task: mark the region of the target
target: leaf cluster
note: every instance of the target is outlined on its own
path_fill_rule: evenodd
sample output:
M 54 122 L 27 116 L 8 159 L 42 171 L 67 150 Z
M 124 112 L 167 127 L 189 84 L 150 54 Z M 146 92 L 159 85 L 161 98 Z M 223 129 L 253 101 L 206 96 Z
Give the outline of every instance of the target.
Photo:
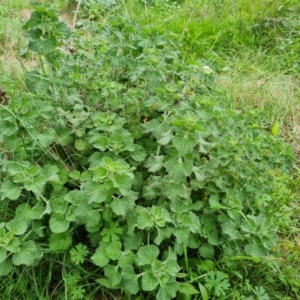
M 32 266 L 44 259 L 46 253 L 67 253 L 75 265 L 100 270 L 97 282 L 103 287 L 122 290 L 128 296 L 148 291 L 159 300 L 173 299 L 178 294 L 190 295 L 202 292 L 196 289 L 203 284 L 212 296 L 225 297 L 229 287 L 227 275 L 217 270 L 217 265 L 223 258 L 240 256 L 261 257 L 268 256 L 276 241 L 276 228 L 268 215 L 275 182 L 273 170 L 288 172 L 294 159 L 291 149 L 276 137 L 262 129 L 260 121 L 251 111 L 247 114 L 231 109 L 214 88 L 212 74 L 207 73 L 200 61 L 184 61 L 176 44 L 176 38 L 154 26 L 141 27 L 125 15 L 109 15 L 96 25 L 83 20 L 82 27 L 73 32 L 58 19 L 57 13 L 47 6 L 34 4 L 35 11 L 24 26 L 29 48 L 23 53 L 35 52 L 40 65 L 26 73 L 26 87 L 29 92 L 0 108 L 1 211 L 7 211 L 0 218 L 0 276 L 8 275 L 15 266 L 23 265 Z M 198 267 L 204 259 L 210 262 L 209 269 Z M 198 279 L 192 279 L 194 272 L 204 272 Z M 82 288 L 76 299 L 82 298 Z M 191 282 L 201 284 L 194 287 Z

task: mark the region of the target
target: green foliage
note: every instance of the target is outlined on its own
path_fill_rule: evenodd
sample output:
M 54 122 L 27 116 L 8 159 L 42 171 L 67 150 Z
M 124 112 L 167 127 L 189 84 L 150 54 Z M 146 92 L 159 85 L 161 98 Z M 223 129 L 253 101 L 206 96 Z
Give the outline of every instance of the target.
M 269 256 L 277 238 L 277 228 L 268 212 L 275 200 L 273 191 L 277 183 L 275 173 L 282 174 L 289 172 L 294 159 L 291 149 L 276 136 L 264 130 L 260 119 L 250 110 L 246 115 L 229 107 L 222 95 L 214 89 L 213 75 L 201 61 L 185 60 L 176 45 L 176 37 L 150 25 L 141 27 L 122 13 L 119 7 L 112 5 L 105 18 L 95 24 L 83 19 L 73 33 L 58 17 L 57 11 L 35 2 L 33 15 L 23 27 L 28 41 L 24 56 L 33 52 L 40 64 L 26 74 L 26 88 L 29 92 L 0 107 L 1 211 L 8 209 L 13 212 L 0 217 L 0 276 L 8 276 L 14 267 L 40 265 L 49 254 L 67 257 L 81 271 L 95 270 L 92 279 L 106 289 L 119 290 L 128 298 L 145 293 L 159 300 L 173 299 L 178 295 L 190 296 L 201 293 L 202 297 L 224 298 L 230 294 L 229 272 L 238 272 L 238 265 L 222 262 L 239 257 L 246 257 L 254 260 Z M 84 299 L 87 288 L 79 284 L 82 274 L 77 272 L 63 277 L 71 299 Z M 263 288 L 259 286 L 254 293 L 261 299 L 268 299 Z

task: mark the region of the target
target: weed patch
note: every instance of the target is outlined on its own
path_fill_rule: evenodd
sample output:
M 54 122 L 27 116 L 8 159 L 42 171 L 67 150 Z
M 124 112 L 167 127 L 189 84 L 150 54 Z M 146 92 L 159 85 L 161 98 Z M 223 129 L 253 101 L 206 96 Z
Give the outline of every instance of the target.
M 298 294 L 297 277 L 290 274 L 289 280 L 284 280 L 281 257 L 275 256 L 274 249 L 281 234 L 281 224 L 290 222 L 290 203 L 294 198 L 291 171 L 295 158 L 291 148 L 278 137 L 278 127 L 266 125 L 264 117 L 255 110 L 243 111 L 233 108 L 226 95 L 214 84 L 214 73 L 205 57 L 188 57 L 177 41 L 185 41 L 185 32 L 177 34 L 149 21 L 138 23 L 122 5 L 108 1 L 103 4 L 96 1 L 88 6 L 87 17 L 80 20 L 73 31 L 59 19 L 59 14 L 51 6 L 33 3 L 34 12 L 23 26 L 28 47 L 22 52 L 22 57 L 33 56 L 36 65 L 25 70 L 22 93 L 7 97 L 5 90 L 1 91 L 0 120 L 0 181 L 0 264 L 1 288 L 7 298 L 22 294 L 27 299 L 26 288 L 31 282 L 35 282 L 32 294 L 37 299 L 95 299 L 99 298 L 146 299 L 267 299 L 276 294 L 281 300 L 286 294 L 286 287 L 293 286 L 293 296 Z M 262 272 L 273 275 L 281 271 L 279 279 L 269 276 L 259 282 Z M 20 280 L 12 284 L 15 277 Z M 271 84 L 269 90 L 275 89 Z

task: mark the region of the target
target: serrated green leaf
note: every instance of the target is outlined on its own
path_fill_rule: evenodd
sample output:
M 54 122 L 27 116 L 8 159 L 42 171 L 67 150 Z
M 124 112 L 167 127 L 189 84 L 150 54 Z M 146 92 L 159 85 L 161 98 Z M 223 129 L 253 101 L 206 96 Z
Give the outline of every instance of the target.
M 164 267 L 166 272 L 170 275 L 174 277 L 177 276 L 178 271 L 179 273 L 180 268 L 177 263 L 177 260 L 168 258 L 165 263 Z
M 159 300 L 169 300 L 175 297 L 178 289 L 178 283 L 175 281 L 168 281 L 165 286 L 161 286 L 156 296 L 156 299 Z
M 121 253 L 121 255 L 118 260 L 118 265 L 122 268 L 127 267 L 125 266 L 133 265 L 135 260 L 135 256 L 133 252 L 131 250 L 127 249 L 125 251 Z
M 62 214 L 66 213 L 68 206 L 68 202 L 66 201 L 61 197 L 52 197 L 50 200 L 50 205 L 53 212 L 54 213 L 58 213 Z
M 0 263 L 0 277 L 2 276 L 6 276 L 12 271 L 13 267 L 12 261 L 8 260 L 6 260 Z
M 214 256 L 214 246 L 213 246 L 209 244 L 203 244 L 199 249 L 199 254 L 204 258 L 213 258 Z
M 150 271 L 147 271 L 143 273 L 142 278 L 142 287 L 144 291 L 151 291 L 155 289 L 158 286 L 159 282 L 159 281 L 155 275 Z
M 121 198 L 117 198 L 112 201 L 111 204 L 112 211 L 117 215 L 120 215 L 125 217 L 130 211 L 132 211 L 135 206 L 135 199 L 131 197 L 123 197 Z
M 114 241 L 114 242 L 109 243 L 105 249 L 106 254 L 111 260 L 115 260 L 119 259 L 120 255 L 121 255 L 121 251 L 122 243 L 118 241 Z
M 69 177 L 74 180 L 79 180 L 81 175 L 80 171 L 76 170 L 73 171 L 69 173 Z
M 64 196 L 64 200 L 74 205 L 79 205 L 84 202 L 85 202 L 85 198 L 82 191 L 78 190 L 73 190 L 69 192 Z
M 1 200 L 3 200 L 6 198 L 10 199 L 11 200 L 16 200 L 20 197 L 22 189 L 22 188 L 18 186 L 12 182 L 8 180 L 9 181 L 4 181 L 1 185 L 0 192 Z
M 108 148 L 109 140 L 107 136 L 99 136 L 93 145 L 94 145 L 95 148 L 101 150 L 101 151 L 105 151 Z
M 7 256 L 7 252 L 4 248 L 0 248 L 0 265 L 1 267 L 1 263 L 5 260 Z
M 112 286 L 113 287 L 117 286 L 121 281 L 121 276 L 119 272 L 118 271 L 118 266 L 114 266 L 108 265 L 103 268 L 104 270 L 105 276 L 109 279 Z
M 153 245 L 149 245 L 141 247 L 140 248 L 137 253 L 136 260 L 137 264 L 140 266 L 144 265 L 149 264 L 151 265 L 155 259 L 156 259 L 159 254 L 159 250 L 157 246 Z
M 62 252 L 68 250 L 72 243 L 72 238 L 70 234 L 65 232 L 63 233 L 55 233 L 51 234 L 49 241 L 49 247 L 51 251 L 56 252 Z
M 75 142 L 75 148 L 79 151 L 83 151 L 89 148 L 90 146 L 90 145 L 87 140 L 83 139 L 76 139 Z
M 99 286 L 102 286 L 108 289 L 113 289 L 113 286 L 110 280 L 106 278 L 101 278 L 94 280 L 101 285 Z
M 132 184 L 132 178 L 125 174 L 118 174 L 113 177 L 113 183 L 114 187 L 119 189 L 120 193 L 124 196 L 128 195 L 130 193 Z
M 137 227 L 137 228 L 141 229 L 150 228 L 154 226 L 154 219 L 149 212 L 145 210 L 146 211 L 141 211 L 138 215 L 136 223 Z
M 152 154 L 147 160 L 145 166 L 147 169 L 148 167 L 149 172 L 154 172 L 152 173 L 159 171 L 163 166 L 163 164 L 164 156 L 160 155 L 161 156 L 155 156 Z
M 65 219 L 64 215 L 59 213 L 54 213 L 50 218 L 49 224 L 50 228 L 53 233 L 61 233 L 67 231 L 70 225 L 70 222 L 66 220 Z
M 162 145 L 166 145 L 170 142 L 173 137 L 172 130 L 168 130 L 170 131 L 164 132 L 162 133 L 160 139 L 157 141 Z
M 88 181 L 82 184 L 82 188 L 84 196 L 88 199 L 88 203 L 101 203 L 105 201 L 107 199 L 108 195 L 106 191 L 104 189 L 102 184 L 90 181 Z
M 192 135 L 190 135 L 187 133 L 183 134 L 176 134 L 176 136 L 172 138 L 172 142 L 175 147 L 180 155 L 185 155 L 192 152 L 197 143 L 197 142 L 196 138 Z
M 96 252 L 91 256 L 91 260 L 93 261 L 95 265 L 102 267 L 106 266 L 108 264 L 110 259 L 109 258 L 106 253 L 105 248 L 106 247 L 100 246 L 96 249 Z
M 56 134 L 57 138 L 56 139 L 58 144 L 63 145 L 61 146 L 66 146 L 71 143 L 73 142 L 73 140 L 72 129 L 67 127 L 63 127 L 61 128 L 57 128 L 56 130 Z
M 123 288 L 131 294 L 135 294 L 139 291 L 139 287 L 137 279 L 138 279 L 138 277 L 135 273 L 133 268 L 130 264 L 129 266 L 125 266 L 122 270 L 121 273 L 123 284 Z
M 56 139 L 56 135 L 53 129 L 51 128 L 45 128 L 42 132 L 35 135 L 34 135 L 37 140 L 38 140 L 39 144 L 42 148 L 45 148 L 52 144 Z
M 268 251 L 267 250 L 263 245 L 259 244 L 249 243 L 249 244 L 245 246 L 245 253 L 248 255 L 255 257 L 267 256 L 268 255 Z
M 12 237 L 6 244 L 5 247 L 7 251 L 14 253 L 16 253 L 20 251 L 20 239 L 16 237 Z
M 38 250 L 36 244 L 32 241 L 27 241 L 20 247 L 20 251 L 16 253 L 12 256 L 12 260 L 15 265 L 19 265 L 23 264 L 28 265 L 32 265 L 39 256 Z
M 138 145 L 135 145 L 135 149 L 134 151 L 130 153 L 131 158 L 138 162 L 140 162 L 144 161 L 147 155 L 147 153 L 146 153 L 144 148 L 140 145 L 136 144 Z
M 167 239 L 171 236 L 172 232 L 170 228 L 156 228 L 157 230 L 157 235 L 155 239 L 154 238 L 154 242 L 156 245 L 160 245 L 161 244 L 163 240 Z
M 12 219 L 6 224 L 6 228 L 10 231 L 14 233 L 16 235 L 21 235 L 25 233 L 28 227 L 28 222 L 26 220 L 22 219 Z
M 27 191 L 31 191 L 36 194 L 38 195 L 43 193 L 45 185 L 47 181 L 47 180 L 44 176 L 40 176 L 29 180 L 25 182 L 24 186 Z
M 169 174 L 169 176 L 177 182 L 179 182 L 184 181 L 186 177 L 191 175 L 193 167 L 192 161 L 190 160 L 183 161 L 181 158 L 170 158 L 165 164 L 167 170 Z
M 176 238 L 178 243 L 182 244 L 183 243 L 187 243 L 189 238 L 190 232 L 189 228 L 188 227 L 185 227 L 181 228 L 173 228 L 171 229 L 173 234 L 174 234 Z

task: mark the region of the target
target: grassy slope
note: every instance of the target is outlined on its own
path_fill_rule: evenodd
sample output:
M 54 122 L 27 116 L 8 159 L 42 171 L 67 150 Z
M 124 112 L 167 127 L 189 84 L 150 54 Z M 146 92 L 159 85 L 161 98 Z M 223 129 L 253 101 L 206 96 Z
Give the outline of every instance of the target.
M 247 107 L 257 109 L 265 115 L 268 126 L 272 126 L 277 120 L 281 126 L 280 134 L 288 141 L 293 144 L 295 151 L 300 153 L 299 145 L 300 139 L 300 105 L 298 104 L 300 92 L 298 73 L 300 66 L 300 39 L 297 35 L 300 29 L 300 22 L 297 18 L 300 11 L 300 6 L 296 0 L 285 0 L 263 1 L 259 0 L 219 1 L 204 1 L 188 0 L 182 4 L 180 8 L 167 5 L 161 0 L 156 7 L 143 6 L 133 0 L 126 2 L 125 7 L 131 17 L 136 18 L 141 22 L 157 22 L 166 30 L 174 31 L 180 35 L 180 42 L 186 56 L 196 59 L 207 59 L 215 70 L 216 83 L 226 91 L 233 100 L 233 104 L 237 109 L 247 110 Z M 10 97 L 17 91 L 18 83 L 22 84 L 22 69 L 18 61 L 17 51 L 22 44 L 20 18 L 26 18 L 30 1 L 10 0 L 0 0 L 0 45 L 0 68 L 1 74 L 6 74 L 1 78 L 0 86 L 8 91 Z M 286 299 L 290 299 L 299 293 L 297 280 L 300 276 L 297 263 L 300 257 L 298 231 L 295 226 L 285 228 L 280 242 L 276 250 L 278 256 L 282 256 L 285 267 L 283 271 L 275 270 L 281 279 L 289 281 L 295 290 L 293 294 L 286 291 Z M 13 279 L 7 278 L 0 288 L 13 289 L 23 299 L 38 299 L 39 290 L 32 290 L 33 294 L 29 297 L 27 293 L 28 278 L 26 274 L 21 273 L 16 286 L 12 285 Z M 257 270 L 254 264 L 252 278 L 258 278 L 258 285 L 266 284 L 276 289 L 277 280 L 266 273 L 270 266 L 266 265 L 266 269 Z M 53 262 L 49 261 L 49 266 L 42 266 L 42 273 L 31 279 L 36 282 L 42 281 L 55 275 L 55 270 L 49 271 Z M 58 8 L 63 8 L 64 1 L 54 1 Z M 295 194 L 286 197 L 297 197 L 297 187 L 291 187 Z M 283 299 L 278 297 L 274 294 L 274 299 Z M 45 285 L 45 289 L 50 288 Z

